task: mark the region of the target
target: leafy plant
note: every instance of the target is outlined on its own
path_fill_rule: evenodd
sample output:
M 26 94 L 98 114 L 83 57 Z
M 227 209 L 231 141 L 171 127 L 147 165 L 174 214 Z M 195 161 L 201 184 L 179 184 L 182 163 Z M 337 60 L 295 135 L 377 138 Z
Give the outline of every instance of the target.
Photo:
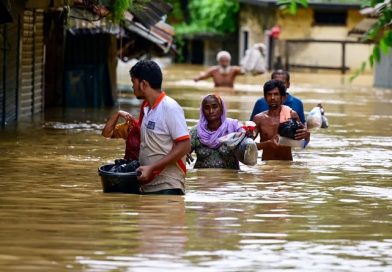
M 189 23 L 183 22 L 174 25 L 177 35 L 198 33 L 202 32 L 207 33 L 232 33 L 237 30 L 238 22 L 237 17 L 239 9 L 239 2 L 236 0 L 188 0 L 189 5 L 190 21 Z
M 308 7 L 308 1 L 306 0 L 277 0 L 278 4 L 284 12 L 288 12 L 289 14 L 294 15 L 297 13 L 298 6 Z
M 111 10 L 113 21 L 117 23 L 121 21 L 124 17 L 124 14 L 132 5 L 133 0 L 114 0 L 112 3 Z
M 180 58 L 181 58 L 183 48 L 185 45 L 184 36 L 200 33 L 207 34 L 226 34 L 233 33 L 237 31 L 238 24 L 239 0 L 167 0 L 173 7 L 173 12 L 169 15 L 168 22 L 174 26 L 176 34 L 176 45 Z
M 124 15 L 126 11 L 137 11 L 135 12 L 142 10 L 147 3 L 151 1 L 152 0 L 112 0 L 110 5 L 109 6 L 112 15 L 112 19 L 115 23 L 119 23 L 123 18 L 124 20 Z M 108 1 L 106 0 L 99 0 L 102 1 Z

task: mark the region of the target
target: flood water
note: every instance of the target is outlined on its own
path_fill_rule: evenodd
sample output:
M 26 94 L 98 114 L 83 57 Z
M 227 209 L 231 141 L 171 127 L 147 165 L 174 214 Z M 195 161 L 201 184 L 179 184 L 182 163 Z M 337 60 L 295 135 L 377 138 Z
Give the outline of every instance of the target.
M 372 88 L 372 76 L 365 75 L 350 85 L 347 78 L 336 74 L 292 73 L 291 93 L 303 99 L 306 113 L 321 100 L 325 108 L 330 125 L 329 129 L 313 131 L 310 144 L 305 150 L 293 150 L 294 162 L 260 162 L 254 167 L 241 166 L 241 171 L 221 170 L 194 170 L 188 165 L 187 196 L 146 196 L 103 193 L 97 171 L 99 166 L 122 156 L 124 147 L 123 140 L 108 140 L 99 135 L 105 119 L 119 108 L 138 114 L 137 102 L 130 93 L 121 92 L 120 107 L 94 110 L 90 109 L 48 110 L 44 116 L 1 129 L 0 137 L 0 271 L 283 271 L 392 271 L 392 90 Z M 164 68 L 165 91 L 183 106 L 189 127 L 195 125 L 199 115 L 200 98 L 213 90 L 210 81 L 194 83 L 190 80 L 200 71 L 202 67 L 177 65 Z M 234 90 L 217 90 L 229 107 L 229 117 L 247 120 L 255 102 L 261 95 L 261 84 L 267 79 L 267 75 L 253 77 L 240 77 Z M 129 79 L 120 77 L 120 84 L 130 84 Z

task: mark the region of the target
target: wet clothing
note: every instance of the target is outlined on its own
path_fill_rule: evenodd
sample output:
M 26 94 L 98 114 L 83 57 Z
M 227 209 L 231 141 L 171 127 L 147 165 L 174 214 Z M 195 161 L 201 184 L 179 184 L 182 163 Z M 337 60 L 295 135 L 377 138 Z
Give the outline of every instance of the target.
M 139 159 L 140 165 L 150 165 L 160 160 L 170 152 L 174 143 L 190 138 L 186 123 L 183 109 L 179 106 L 177 102 L 162 92 L 155 104 L 151 107 L 144 101 L 142 107 L 141 118 L 139 118 L 140 130 L 140 150 Z M 171 189 L 180 189 L 184 194 L 185 190 L 185 178 L 186 170 L 185 156 L 175 164 L 168 165 L 154 177 L 152 181 L 140 187 L 143 193 L 148 193 Z M 129 127 L 128 123 L 116 125 L 111 138 L 122 138 L 127 140 L 129 135 Z
M 145 105 L 143 110 L 144 116 L 141 122 L 141 139 L 139 161 L 141 165 L 150 165 L 155 163 L 167 155 L 172 149 L 175 143 L 190 138 L 186 123 L 183 110 L 176 101 L 168 97 L 163 91 L 153 106 Z M 186 170 L 185 156 L 175 163 L 168 165 L 154 177 L 152 181 L 146 184 L 141 186 L 142 192 L 147 193 L 155 192 L 170 189 L 179 189 L 185 192 L 185 178 Z
M 303 104 L 301 100 L 287 93 L 287 97 L 284 103 L 283 104 L 290 107 L 291 108 L 295 111 L 296 111 L 302 123 L 305 124 L 305 118 Z M 269 109 L 269 107 L 264 98 L 259 98 L 255 104 L 253 111 L 251 115 L 250 120 L 253 120 L 254 116 L 259 113 L 260 113 Z
M 180 189 L 165 189 L 167 190 L 163 190 L 154 192 L 144 192 L 140 194 L 147 195 L 184 195 L 184 192 Z
M 125 160 L 137 160 L 139 156 L 140 146 L 140 128 L 137 121 L 133 119 L 129 122 L 117 125 L 116 126 L 113 132 L 111 137 L 114 138 L 121 138 L 125 140 L 126 141 L 126 145 L 124 157 Z
M 191 142 L 192 150 L 194 150 L 196 154 L 197 158 L 195 163 L 194 168 L 214 168 L 235 169 L 239 169 L 239 163 L 235 156 L 234 152 L 230 149 L 224 144 L 221 144 L 218 148 L 214 149 L 207 146 L 201 143 L 197 133 L 197 127 L 193 127 L 190 132 L 191 138 Z
M 289 119 L 292 119 L 291 115 L 292 111 L 293 110 L 289 107 L 284 105 L 282 105 L 280 113 L 280 123 L 283 123 L 289 121 Z

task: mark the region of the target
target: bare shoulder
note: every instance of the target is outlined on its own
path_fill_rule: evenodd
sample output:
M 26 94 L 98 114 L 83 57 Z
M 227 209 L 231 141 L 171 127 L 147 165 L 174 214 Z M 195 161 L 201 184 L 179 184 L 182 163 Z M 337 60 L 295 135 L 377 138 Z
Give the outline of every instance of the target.
M 263 111 L 265 112 L 258 113 L 258 114 L 254 116 L 253 120 L 256 124 L 261 123 L 268 118 L 267 112 L 269 111 Z
M 210 73 L 211 73 L 215 72 L 219 70 L 219 66 L 213 66 L 209 68 L 208 68 L 207 72 Z

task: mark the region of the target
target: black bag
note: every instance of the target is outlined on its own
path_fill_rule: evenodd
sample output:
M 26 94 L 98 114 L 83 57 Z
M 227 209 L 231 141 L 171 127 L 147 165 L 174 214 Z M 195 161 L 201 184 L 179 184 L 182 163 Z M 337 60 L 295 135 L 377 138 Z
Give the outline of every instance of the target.
M 295 134 L 297 130 L 302 128 L 303 126 L 299 122 L 294 119 L 288 119 L 290 120 L 280 124 L 278 128 L 278 134 L 283 137 L 286 137 L 291 139 L 295 139 Z
M 113 166 L 108 172 L 114 172 L 114 173 L 118 172 L 122 173 L 135 172 L 136 170 L 140 165 L 138 161 L 136 160 L 129 160 L 121 159 L 117 159 L 116 158 L 115 163 Z

